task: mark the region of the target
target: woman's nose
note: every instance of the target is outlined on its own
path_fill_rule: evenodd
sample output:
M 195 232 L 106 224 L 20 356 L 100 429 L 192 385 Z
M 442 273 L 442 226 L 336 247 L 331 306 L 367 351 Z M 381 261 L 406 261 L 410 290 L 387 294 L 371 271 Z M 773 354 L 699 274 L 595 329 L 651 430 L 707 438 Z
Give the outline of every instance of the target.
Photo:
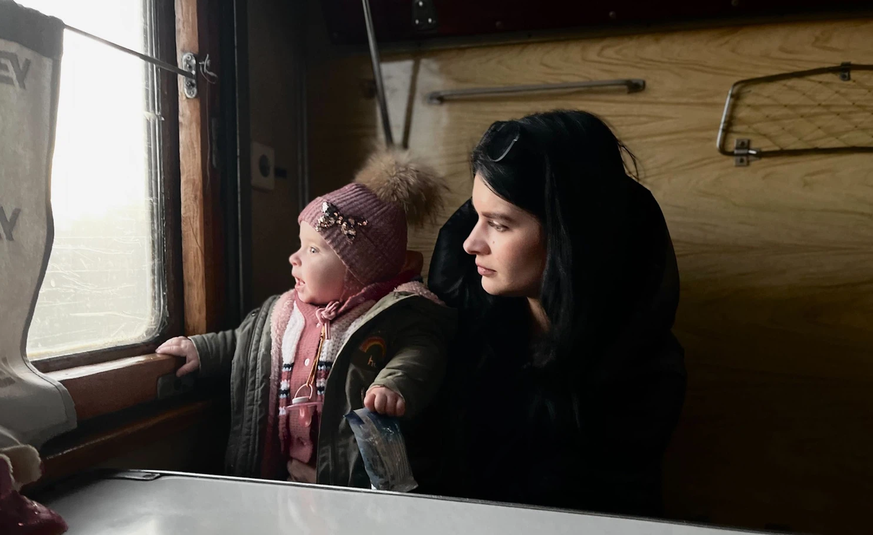
M 481 236 L 480 226 L 478 224 L 464 242 L 463 247 L 466 252 L 471 255 L 483 255 L 488 253 L 487 243 Z

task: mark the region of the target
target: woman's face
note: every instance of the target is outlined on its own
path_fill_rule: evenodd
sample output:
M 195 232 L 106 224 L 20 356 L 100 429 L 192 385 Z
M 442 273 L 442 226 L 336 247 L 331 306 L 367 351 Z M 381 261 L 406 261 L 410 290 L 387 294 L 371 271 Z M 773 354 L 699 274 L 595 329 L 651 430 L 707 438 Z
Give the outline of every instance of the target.
M 464 243 L 464 251 L 475 256 L 484 291 L 492 295 L 539 298 L 546 257 L 546 248 L 542 225 L 536 217 L 503 199 L 490 190 L 478 173 L 474 180 L 472 203 L 478 215 L 477 224 Z

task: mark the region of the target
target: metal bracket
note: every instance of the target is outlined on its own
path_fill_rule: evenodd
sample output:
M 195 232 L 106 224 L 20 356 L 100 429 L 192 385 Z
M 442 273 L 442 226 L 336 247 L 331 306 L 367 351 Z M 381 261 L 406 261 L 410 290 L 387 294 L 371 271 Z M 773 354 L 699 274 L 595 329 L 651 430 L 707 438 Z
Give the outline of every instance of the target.
M 111 471 L 105 474 L 102 478 L 109 479 L 118 479 L 140 481 L 152 481 L 160 478 L 163 474 L 136 470 L 119 470 L 117 471 Z
M 435 29 L 437 25 L 436 9 L 432 0 L 413 0 L 412 19 L 413 26 L 416 31 L 426 31 Z
M 190 99 L 196 98 L 198 94 L 197 72 L 198 62 L 196 57 L 193 53 L 189 52 L 182 55 L 182 69 L 192 74 L 192 77 L 185 77 L 183 81 L 183 88 L 185 96 Z
M 840 80 L 845 81 L 851 81 L 851 62 L 842 62 L 840 68 L 841 66 L 840 75 L 839 73 Z
M 735 145 L 733 153 L 734 155 L 735 166 L 740 167 L 744 167 L 749 166 L 752 160 L 759 159 L 758 152 L 754 149 L 751 148 L 751 140 L 747 138 L 739 138 L 735 140 Z

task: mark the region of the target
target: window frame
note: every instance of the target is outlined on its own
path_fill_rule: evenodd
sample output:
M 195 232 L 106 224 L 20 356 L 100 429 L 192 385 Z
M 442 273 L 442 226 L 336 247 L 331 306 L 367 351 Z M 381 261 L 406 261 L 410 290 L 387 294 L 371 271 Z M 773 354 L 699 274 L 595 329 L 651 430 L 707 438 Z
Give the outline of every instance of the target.
M 182 54 L 191 51 L 199 60 L 209 57 L 211 72 L 229 77 L 225 94 L 217 84 L 207 87 L 202 76 L 198 77 L 199 97 L 190 100 L 178 91 L 181 84 L 175 75 L 161 72 L 163 116 L 175 119 L 164 121 L 163 154 L 166 231 L 165 258 L 168 309 L 173 311 L 161 334 L 152 342 L 36 361 L 31 363 L 67 389 L 75 405 L 79 428 L 49 440 L 40 450 L 46 465 L 41 484 L 49 484 L 64 476 L 104 462 L 109 452 L 116 455 L 146 441 L 152 441 L 211 418 L 216 430 L 225 420 L 211 389 L 165 402 L 157 400 L 157 379 L 173 373 L 183 362 L 182 358 L 152 353 L 158 341 L 174 335 L 197 334 L 220 329 L 231 318 L 225 293 L 231 269 L 226 264 L 235 251 L 224 241 L 237 223 L 237 214 L 224 211 L 235 186 L 222 184 L 235 178 L 236 164 L 242 156 L 232 140 L 210 137 L 210 122 L 235 101 L 234 58 L 240 50 L 225 48 L 227 42 L 240 38 L 237 25 L 242 21 L 244 30 L 246 0 L 231 0 L 230 5 L 222 0 L 154 0 L 158 17 L 159 59 L 179 66 Z M 222 73 L 219 49 L 228 54 L 228 73 Z M 239 73 L 245 85 L 247 79 L 245 71 Z M 228 139 L 236 137 L 229 125 Z M 227 119 L 238 125 L 236 116 Z M 221 148 L 228 147 L 222 160 Z
M 180 156 L 178 76 L 162 69 L 157 69 L 154 78 L 159 87 L 158 100 L 164 120 L 160 122 L 160 193 L 162 197 L 161 205 L 155 215 L 163 222 L 162 264 L 159 268 L 165 283 L 166 317 L 160 330 L 148 340 L 143 342 L 42 358 L 29 361 L 31 365 L 41 372 L 48 373 L 81 366 L 88 366 L 152 353 L 163 339 L 182 334 L 183 324 L 182 261 L 180 207 Z M 173 0 L 150 0 L 155 31 L 156 58 L 176 65 L 176 20 Z
M 191 335 L 217 330 L 226 318 L 226 302 L 222 299 L 227 276 L 224 255 L 225 251 L 221 188 L 223 178 L 210 160 L 209 110 L 219 110 L 222 96 L 219 85 L 206 86 L 199 77 L 200 92 L 198 98 L 188 99 L 181 91 L 177 75 L 162 72 L 162 94 L 165 117 L 177 117 L 178 121 L 164 121 L 164 174 L 165 214 L 168 234 L 165 243 L 165 269 L 171 270 L 167 277 L 167 303 L 175 311 L 160 335 L 150 342 L 36 361 L 31 364 L 65 387 L 74 401 L 78 422 L 105 419 L 97 418 L 157 400 L 157 378 L 173 373 L 183 362 L 183 358 L 153 353 L 158 341 L 176 335 Z M 220 24 L 222 10 L 210 9 L 219 0 L 154 0 L 158 17 L 160 59 L 179 66 L 183 53 L 191 52 L 201 59 L 210 56 L 210 70 L 220 76 L 222 72 L 219 51 L 220 32 L 229 30 Z M 239 17 L 240 11 L 234 11 L 233 17 Z

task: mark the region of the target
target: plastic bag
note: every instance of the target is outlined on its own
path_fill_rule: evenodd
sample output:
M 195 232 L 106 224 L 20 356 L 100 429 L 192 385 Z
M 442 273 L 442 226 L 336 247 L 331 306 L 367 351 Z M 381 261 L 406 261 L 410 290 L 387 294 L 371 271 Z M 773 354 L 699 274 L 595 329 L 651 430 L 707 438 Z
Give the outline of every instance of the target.
M 396 419 L 379 415 L 365 408 L 361 408 L 346 415 L 357 442 L 369 478 L 374 489 L 401 492 L 408 492 L 419 486 L 414 479 L 407 455 L 405 442 Z

